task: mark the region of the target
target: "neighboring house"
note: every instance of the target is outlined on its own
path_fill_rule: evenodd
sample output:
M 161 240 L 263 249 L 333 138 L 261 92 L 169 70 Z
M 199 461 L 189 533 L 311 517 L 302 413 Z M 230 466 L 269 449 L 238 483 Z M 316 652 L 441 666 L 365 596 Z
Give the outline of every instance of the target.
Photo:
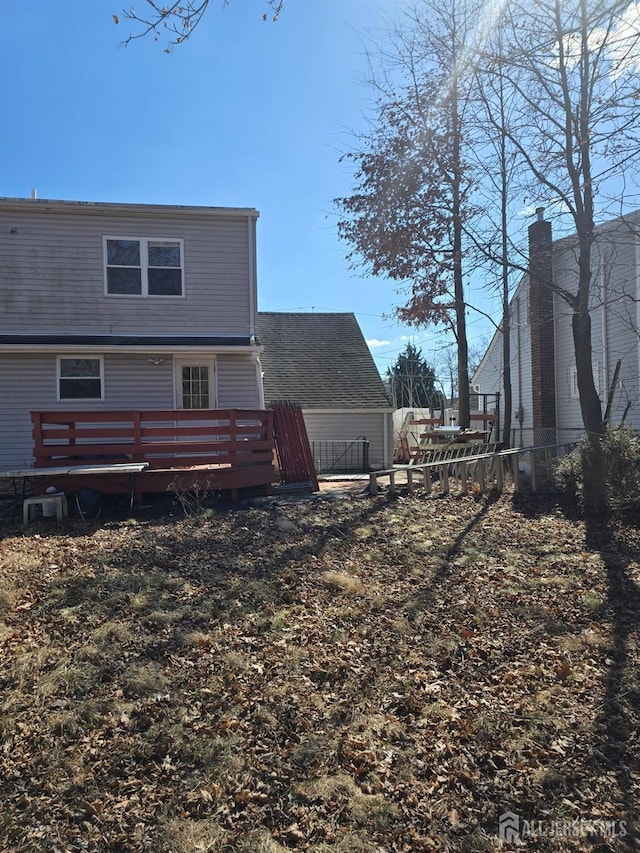
M 543 220 L 540 211 L 538 220 L 529 228 L 530 273 L 523 276 L 510 302 L 511 346 L 511 380 L 513 399 L 512 446 L 574 441 L 583 431 L 577 386 L 572 327 L 572 310 L 559 293 L 560 288 L 575 295 L 577 288 L 577 248 L 575 235 L 552 242 L 550 223 Z M 597 227 L 593 252 L 593 277 L 590 302 L 592 329 L 592 362 L 594 377 L 604 412 L 617 361 L 621 360 L 621 371 L 614 391 L 611 420 L 614 425 L 625 418 L 628 425 L 640 428 L 640 338 L 639 334 L 640 242 L 640 211 Z M 483 393 L 503 392 L 502 331 L 497 331 L 478 369 L 472 378 L 472 384 Z
M 254 209 L 94 203 L 24 199 L 0 199 L 0 437 L 0 469 L 32 465 L 31 411 L 240 408 L 264 407 L 256 338 L 256 266 L 255 227 L 258 214 Z
M 392 463 L 392 408 L 383 383 L 355 317 L 352 313 L 298 313 L 258 312 L 259 338 L 265 349 L 261 356 L 265 401 L 288 400 L 301 406 L 318 473 L 343 470 L 349 458 L 351 443 L 364 438 L 369 442 L 368 466 L 372 468 L 386 467 Z

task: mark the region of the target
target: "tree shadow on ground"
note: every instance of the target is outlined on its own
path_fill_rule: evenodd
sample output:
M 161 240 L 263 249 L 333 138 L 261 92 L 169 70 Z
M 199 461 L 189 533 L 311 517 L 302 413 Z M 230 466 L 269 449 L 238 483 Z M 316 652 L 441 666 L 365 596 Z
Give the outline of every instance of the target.
M 560 496 L 557 491 L 553 490 L 534 492 L 521 490 L 523 491 L 513 492 L 512 505 L 515 511 L 527 518 L 536 519 L 543 517 L 556 509 L 560 506 Z
M 220 511 L 187 519 L 176 519 L 176 527 L 167 527 L 167 518 L 159 518 L 144 522 L 132 521 L 132 529 L 140 527 L 140 542 L 97 551 L 92 560 L 102 569 L 93 576 L 67 577 L 60 581 L 58 606 L 62 609 L 102 601 L 109 607 L 120 601 L 126 602 L 146 589 L 189 587 L 189 618 L 196 627 L 210 619 L 212 611 L 216 618 L 243 617 L 253 609 L 259 610 L 266 602 L 257 594 L 257 587 L 266 581 L 269 585 L 269 604 L 276 607 L 290 602 L 295 593 L 299 568 L 318 556 L 332 543 L 338 545 L 348 540 L 353 528 L 370 523 L 387 506 L 384 501 L 373 502 L 363 499 L 357 512 L 350 514 L 347 522 L 337 519 L 334 523 L 323 518 L 321 524 L 300 529 L 295 524 L 279 526 L 280 512 L 277 506 L 249 510 L 224 508 Z M 221 517 L 237 520 L 237 526 L 232 542 L 226 538 L 215 521 Z M 162 606 L 178 611 L 175 594 L 162 597 Z M 87 535 L 87 530 L 76 524 L 77 536 Z M 199 604 L 203 604 L 201 615 L 197 616 Z M 159 580 L 170 579 L 167 584 Z
M 629 665 L 630 645 L 640 640 L 640 586 L 630 573 L 630 569 L 639 557 L 637 549 L 631 548 L 619 532 L 622 528 L 614 521 L 586 519 L 585 524 L 586 541 L 589 548 L 599 553 L 606 568 L 607 582 L 607 595 L 606 608 L 612 621 L 613 639 L 608 654 L 609 666 L 605 682 L 605 689 L 601 707 L 602 711 L 598 726 L 602 733 L 602 744 L 595 757 L 615 776 L 624 801 L 627 834 L 623 842 L 631 848 L 637 848 L 639 837 L 638 817 L 639 767 L 633 767 L 630 746 L 637 737 L 640 720 L 640 672 Z
M 617 535 L 615 528 L 603 522 L 588 522 L 576 515 L 567 514 L 563 509 L 563 515 L 584 524 L 586 548 L 601 556 L 606 571 L 607 599 L 600 611 L 603 615 L 610 614 L 613 631 L 613 639 L 607 655 L 608 666 L 599 717 L 593 720 L 594 729 L 600 736 L 600 747 L 594 750 L 593 759 L 599 773 L 614 775 L 620 796 L 619 813 L 602 815 L 603 822 L 616 821 L 613 831 L 617 834 L 613 843 L 619 848 L 638 849 L 638 767 L 634 765 L 633 744 L 640 726 L 640 669 L 630 666 L 630 652 L 634 642 L 640 642 L 640 586 L 630 573 L 630 568 L 640 559 L 639 538 L 630 545 Z M 445 588 L 456 568 L 455 559 L 463 552 L 465 543 L 483 522 L 500 497 L 497 493 L 488 493 L 477 512 L 462 529 L 446 550 L 442 563 L 433 576 L 429 588 L 414 596 L 410 607 L 425 610 L 436 600 L 439 589 Z M 538 520 L 549 514 L 557 515 L 559 506 L 557 493 L 514 495 L 513 506 L 523 517 Z M 570 623 L 560 625 L 548 620 L 544 607 L 529 615 L 539 619 L 541 629 L 552 635 L 571 631 Z M 546 804 L 541 801 L 535 807 L 541 811 Z
M 48 601 L 25 611 L 24 619 L 50 612 L 49 630 L 71 642 L 70 624 L 78 634 L 72 650 L 78 663 L 75 679 L 92 678 L 89 695 L 106 720 L 108 736 L 125 741 L 132 733 L 160 766 L 168 752 L 204 774 L 215 762 L 191 756 L 191 719 L 170 720 L 199 701 L 208 707 L 208 719 L 228 741 L 229 752 L 241 750 L 240 726 L 254 721 L 261 739 L 297 739 L 313 746 L 313 754 L 300 751 L 301 778 L 325 762 L 324 747 L 308 724 L 343 736 L 357 708 L 375 699 L 377 711 L 406 733 L 426 719 L 417 699 L 421 683 L 404 671 L 410 653 L 419 675 L 426 668 L 447 685 L 451 707 L 470 708 L 465 692 L 512 675 L 511 666 L 528 666 L 526 655 L 548 642 L 548 635 L 582 627 L 549 624 L 535 593 L 524 602 L 516 588 L 508 599 L 499 573 L 496 603 L 506 617 L 488 615 L 481 643 L 474 647 L 474 626 L 458 619 L 478 611 L 455 600 L 475 557 L 503 544 L 499 516 L 488 519 L 502 498 L 492 491 L 481 498 L 434 502 L 418 523 L 433 523 L 433 543 L 443 542 L 437 560 L 417 555 L 399 571 L 401 594 L 382 611 L 376 590 L 368 601 L 357 592 L 343 598 L 343 612 L 330 627 L 322 623 L 322 608 L 341 598 L 339 590 L 328 592 L 317 581 L 327 565 L 348 572 L 348 560 L 361 549 L 382 550 L 385 539 L 398 538 L 398 561 L 411 547 L 410 531 L 396 527 L 394 505 L 405 499 L 393 497 L 333 504 L 320 503 L 304 515 L 271 507 L 165 522 L 141 521 L 139 536 L 118 536 L 118 525 L 90 551 L 91 571 L 74 576 L 74 562 L 53 585 Z M 638 588 L 628 572 L 633 555 L 616 543 L 598 546 L 609 571 L 610 605 L 617 626 L 602 706 L 600 750 L 583 753 L 613 776 L 623 794 L 631 839 L 635 836 L 630 734 L 633 730 L 631 700 L 638 706 L 638 694 L 632 694 L 628 667 L 631 633 L 638 630 Z M 495 834 L 499 805 L 507 803 L 524 816 L 548 814 L 545 791 L 529 798 L 525 783 L 511 802 L 509 785 L 494 778 L 507 767 L 504 733 L 516 738 L 525 730 L 542 739 L 555 737 L 544 721 L 538 725 L 521 710 L 514 727 L 511 710 L 474 705 L 473 717 L 459 723 L 434 701 L 430 714 L 442 716 L 435 737 L 450 733 L 452 742 L 450 762 L 473 746 L 479 782 L 465 776 L 463 786 L 492 808 L 473 813 L 486 833 Z M 324 634 L 314 648 L 315 660 L 306 655 L 312 622 L 337 633 L 336 648 L 344 650 L 366 607 L 368 621 L 356 638 L 367 659 L 347 662 L 329 663 Z M 333 710 L 330 719 L 297 704 L 296 693 L 302 684 Z M 438 539 L 438 508 L 454 517 L 460 509 L 460 525 Z M 558 761 L 560 781 L 548 798 L 557 808 L 572 768 Z M 510 621 L 514 631 L 493 655 L 491 641 Z M 239 711 L 241 691 L 255 680 L 254 703 Z M 293 611 L 300 619 L 295 633 L 287 637 L 282 621 Z M 293 690 L 268 697 L 267 690 L 277 689 L 284 674 Z M 332 699 L 324 690 L 338 693 L 345 682 L 349 687 L 343 699 Z M 342 767 L 339 751 L 330 752 L 331 768 Z M 381 626 L 387 630 L 384 649 L 375 645 Z M 493 523 L 495 533 L 482 540 L 484 523 Z M 417 633 L 434 647 L 415 648 Z M 287 785 L 268 782 L 278 798 Z M 408 625 L 387 628 L 404 613 Z M 415 731 L 417 746 L 425 737 L 423 728 Z M 147 753 L 141 754 L 140 768 L 151 762 Z M 163 678 L 177 690 L 170 698 Z M 500 695 L 509 693 L 512 681 L 506 681 Z M 269 652 L 254 661 L 256 648 Z M 267 701 L 270 719 L 259 709 Z M 286 826 L 295 819 L 286 808 Z M 374 564 L 384 579 L 384 563 Z M 55 677 L 70 679 L 70 670 Z M 233 518 L 233 539 L 227 524 Z M 200 670 L 201 657 L 210 662 Z

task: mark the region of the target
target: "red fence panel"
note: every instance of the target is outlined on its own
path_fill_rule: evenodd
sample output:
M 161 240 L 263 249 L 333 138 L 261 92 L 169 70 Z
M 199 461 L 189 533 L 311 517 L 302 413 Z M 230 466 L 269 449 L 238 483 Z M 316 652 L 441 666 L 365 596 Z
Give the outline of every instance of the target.
M 273 411 L 273 425 L 276 451 L 282 482 L 286 484 L 311 482 L 314 491 L 318 492 L 319 488 L 311 449 L 301 408 L 298 404 L 288 401 L 276 401 L 268 404 Z

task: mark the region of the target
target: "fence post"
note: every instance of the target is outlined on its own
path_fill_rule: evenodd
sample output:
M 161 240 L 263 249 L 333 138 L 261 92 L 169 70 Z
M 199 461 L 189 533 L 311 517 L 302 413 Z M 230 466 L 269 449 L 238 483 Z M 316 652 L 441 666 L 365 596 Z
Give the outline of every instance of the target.
M 531 487 L 534 494 L 537 490 L 537 476 L 535 455 L 535 451 L 531 450 L 529 453 L 530 466 L 531 474 Z
M 516 493 L 519 492 L 520 485 L 519 468 L 519 453 L 514 453 L 511 457 L 512 466 L 511 464 L 513 482 L 514 484 L 514 490 Z

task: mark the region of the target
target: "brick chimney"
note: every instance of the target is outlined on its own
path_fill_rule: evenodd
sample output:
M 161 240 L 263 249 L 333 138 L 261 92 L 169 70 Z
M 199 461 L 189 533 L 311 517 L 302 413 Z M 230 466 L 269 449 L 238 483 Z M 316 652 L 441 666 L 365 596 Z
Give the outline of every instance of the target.
M 553 306 L 552 232 L 550 223 L 543 218 L 544 208 L 537 208 L 537 220 L 528 228 L 529 244 L 529 317 L 531 336 L 532 403 L 533 439 L 534 444 L 555 444 L 556 440 L 555 350 L 554 339 Z

